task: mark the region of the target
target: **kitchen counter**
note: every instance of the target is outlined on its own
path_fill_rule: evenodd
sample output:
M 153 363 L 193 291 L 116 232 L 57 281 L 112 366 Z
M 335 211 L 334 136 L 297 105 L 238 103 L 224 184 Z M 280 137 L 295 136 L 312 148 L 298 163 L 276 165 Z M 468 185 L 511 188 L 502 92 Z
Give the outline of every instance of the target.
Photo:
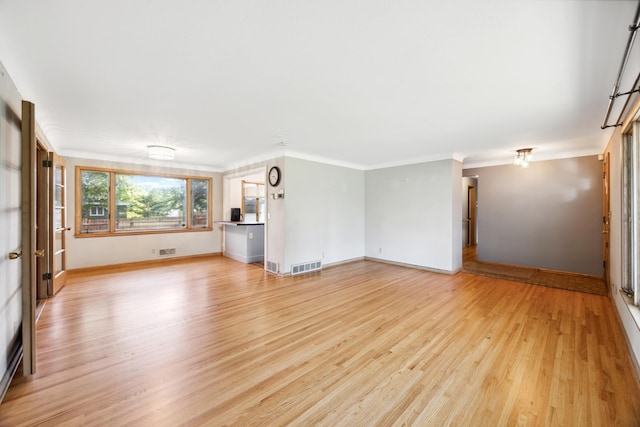
M 224 230 L 223 235 L 223 255 L 244 263 L 252 263 L 259 262 L 264 260 L 264 247 L 265 243 L 264 236 L 264 223 L 251 222 L 217 221 L 214 223 L 223 225 Z

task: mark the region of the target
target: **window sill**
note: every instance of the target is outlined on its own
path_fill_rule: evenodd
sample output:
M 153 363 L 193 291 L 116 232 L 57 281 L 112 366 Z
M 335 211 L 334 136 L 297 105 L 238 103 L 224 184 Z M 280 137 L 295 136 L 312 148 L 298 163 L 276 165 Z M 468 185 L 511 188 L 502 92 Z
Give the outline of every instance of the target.
M 117 237 L 137 235 L 164 234 L 180 233 L 203 232 L 211 231 L 214 229 L 211 227 L 204 228 L 180 229 L 170 230 L 172 229 L 159 230 L 121 231 L 110 233 L 90 233 L 74 234 L 74 238 L 83 238 L 106 237 Z
M 621 288 L 619 292 L 623 301 L 624 301 L 638 329 L 640 329 L 640 308 L 634 305 L 632 298 L 628 296 Z

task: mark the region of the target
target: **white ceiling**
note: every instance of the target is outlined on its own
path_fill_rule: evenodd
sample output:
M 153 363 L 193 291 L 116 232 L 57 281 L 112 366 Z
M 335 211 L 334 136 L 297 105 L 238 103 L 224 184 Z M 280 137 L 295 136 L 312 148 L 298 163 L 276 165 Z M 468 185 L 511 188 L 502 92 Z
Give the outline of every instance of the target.
M 518 148 L 533 147 L 537 159 L 596 154 L 603 149 L 612 131 L 600 129 L 638 1 L 484 0 L 462 1 L 304 0 L 189 0 L 113 0 L 107 1 L 65 0 L 0 0 L 0 58 L 23 96 L 36 104 L 37 120 L 53 146 L 61 155 L 146 162 L 146 146 L 155 143 L 176 148 L 175 164 L 222 171 L 282 153 L 364 169 L 447 158 L 464 158 L 465 166 L 509 162 Z M 640 68 L 637 45 L 626 75 L 631 82 Z

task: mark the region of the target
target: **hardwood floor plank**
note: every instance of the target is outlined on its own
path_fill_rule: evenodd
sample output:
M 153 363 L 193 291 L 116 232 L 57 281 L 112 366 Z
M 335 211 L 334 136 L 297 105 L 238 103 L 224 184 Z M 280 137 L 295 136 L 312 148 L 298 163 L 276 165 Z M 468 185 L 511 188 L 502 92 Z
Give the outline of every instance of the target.
M 640 393 L 610 301 L 606 297 L 523 284 L 462 273 L 450 276 L 368 261 L 358 261 L 308 275 L 282 278 L 265 273 L 262 269 L 218 256 L 194 261 L 180 261 L 141 270 L 126 267 L 71 274 L 65 288 L 47 303 L 38 324 L 38 373 L 30 379 L 16 376 L 0 408 L 0 425 L 346 425 L 640 425 Z

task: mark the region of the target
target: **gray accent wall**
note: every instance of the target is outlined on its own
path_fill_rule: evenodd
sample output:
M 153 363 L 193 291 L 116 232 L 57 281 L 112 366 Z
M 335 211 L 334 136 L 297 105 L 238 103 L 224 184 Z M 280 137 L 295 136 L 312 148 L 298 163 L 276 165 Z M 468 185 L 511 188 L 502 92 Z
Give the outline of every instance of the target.
M 602 166 L 596 155 L 558 160 L 533 162 L 527 170 L 513 165 L 466 169 L 464 176 L 478 175 L 478 260 L 483 261 L 510 264 L 594 275 L 603 275 L 602 233 Z

